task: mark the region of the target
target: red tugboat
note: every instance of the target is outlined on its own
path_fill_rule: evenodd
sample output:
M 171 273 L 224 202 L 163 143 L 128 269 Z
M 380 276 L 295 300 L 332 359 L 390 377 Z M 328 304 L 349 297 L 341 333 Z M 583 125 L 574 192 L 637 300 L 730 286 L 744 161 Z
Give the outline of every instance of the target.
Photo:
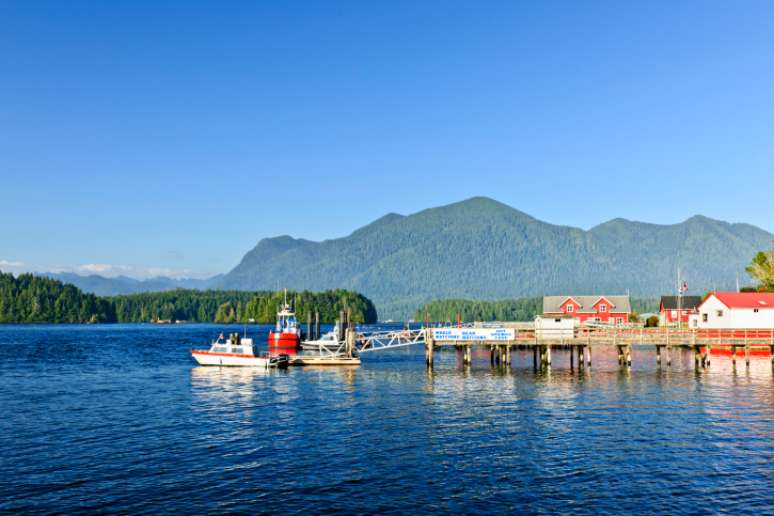
M 285 300 L 282 308 L 277 315 L 277 321 L 275 329 L 268 334 L 268 341 L 269 351 L 273 354 L 295 354 L 300 346 L 301 340 L 301 329 L 293 311 L 287 301 L 287 291 L 285 291 Z

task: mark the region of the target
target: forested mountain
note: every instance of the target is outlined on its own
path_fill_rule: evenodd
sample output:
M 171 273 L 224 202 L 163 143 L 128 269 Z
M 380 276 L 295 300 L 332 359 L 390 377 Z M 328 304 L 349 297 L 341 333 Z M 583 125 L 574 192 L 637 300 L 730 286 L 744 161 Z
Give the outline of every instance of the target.
M 113 304 L 92 294 L 85 294 L 73 285 L 64 284 L 59 281 L 30 274 L 21 274 L 16 279 L 13 275 L 0 272 L 0 323 L 79 323 L 116 322 L 116 316 Z
M 691 292 L 700 293 L 713 288 L 733 288 L 737 273 L 742 274 L 757 251 L 770 247 L 774 235 L 748 224 L 732 224 L 698 216 L 675 225 L 658 225 L 615 219 L 588 230 L 546 223 L 494 200 L 480 197 L 406 216 L 389 214 L 343 238 L 316 242 L 283 236 L 261 240 L 232 271 L 212 282 L 220 288 L 259 290 L 271 288 L 279 284 L 289 288 L 317 290 L 344 288 L 360 291 L 375 302 L 382 318 L 409 318 L 420 305 L 433 299 L 461 298 L 489 300 L 557 294 L 616 293 L 631 292 L 633 296 L 650 297 L 673 292 L 678 265 L 689 282 Z
M 45 273 L 40 275 L 74 285 L 83 291 L 101 296 L 107 296 L 148 292 L 156 292 L 180 289 L 206 289 L 210 283 L 211 279 L 194 279 L 188 278 L 180 279 L 161 276 L 142 280 L 131 278 L 126 276 L 106 277 L 94 274 L 88 275 L 81 275 L 73 273 Z M 213 280 L 219 278 L 216 276 Z

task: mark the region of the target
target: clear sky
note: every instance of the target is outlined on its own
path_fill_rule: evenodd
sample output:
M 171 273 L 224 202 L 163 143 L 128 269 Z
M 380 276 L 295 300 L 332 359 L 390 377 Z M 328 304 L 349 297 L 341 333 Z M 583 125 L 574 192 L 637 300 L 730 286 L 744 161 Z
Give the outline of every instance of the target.
M 200 276 L 229 270 L 260 238 L 285 234 L 314 239 L 340 237 L 388 212 L 408 213 L 478 195 L 490 196 L 548 222 L 588 228 L 616 216 L 657 223 L 677 223 L 695 214 L 774 229 L 774 1 L 532 2 L 193 2 L 47 2 L 0 2 L 0 268 L 7 270 L 70 268 L 145 275 L 161 272 Z

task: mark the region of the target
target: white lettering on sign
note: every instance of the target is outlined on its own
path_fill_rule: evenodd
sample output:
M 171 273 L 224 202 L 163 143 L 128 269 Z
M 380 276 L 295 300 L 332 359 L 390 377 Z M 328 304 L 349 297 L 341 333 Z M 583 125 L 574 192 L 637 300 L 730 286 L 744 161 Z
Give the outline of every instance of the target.
M 506 341 L 515 339 L 515 330 L 511 328 L 437 328 L 432 330 L 433 339 L 440 341 Z

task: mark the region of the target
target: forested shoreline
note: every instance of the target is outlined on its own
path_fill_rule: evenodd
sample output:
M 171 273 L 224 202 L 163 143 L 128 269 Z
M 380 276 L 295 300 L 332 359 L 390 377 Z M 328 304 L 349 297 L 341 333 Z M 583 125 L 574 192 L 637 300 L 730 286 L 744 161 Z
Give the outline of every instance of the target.
M 451 299 L 435 300 L 420 307 L 414 314 L 414 320 L 420 321 L 445 322 L 455 322 L 459 315 L 461 322 L 488 321 L 532 321 L 536 315 L 542 314 L 542 297 L 528 297 L 524 298 L 509 299 L 490 301 L 463 299 Z M 659 300 L 655 298 L 631 298 L 632 311 L 638 313 L 657 312 L 659 307 Z
M 109 298 L 114 304 L 118 322 L 143 322 L 160 320 L 229 323 L 236 322 L 275 323 L 278 309 L 284 301 L 284 293 L 266 291 L 256 292 L 203 290 L 170 290 L 172 291 L 114 296 Z M 319 312 L 321 323 L 332 323 L 338 318 L 340 310 L 350 310 L 353 321 L 367 323 L 377 322 L 377 312 L 372 302 L 359 293 L 340 289 L 321 292 L 287 292 L 287 298 L 301 323 L 306 321 L 309 313 Z
M 84 293 L 75 286 L 47 278 L 24 273 L 15 278 L 12 274 L 0 272 L 0 323 L 107 323 L 116 321 L 115 307 L 110 301 L 92 294 Z
M 106 297 L 85 293 L 72 285 L 48 278 L 28 274 L 14 275 L 0 272 L 0 323 L 131 323 L 169 321 L 233 323 L 237 322 L 274 323 L 278 308 L 284 300 L 284 293 L 264 291 L 258 292 L 177 289 L 169 291 Z M 333 323 L 341 310 L 350 310 L 353 321 L 367 323 L 377 322 L 377 312 L 372 302 L 358 293 L 340 289 L 321 292 L 288 292 L 287 297 L 302 322 L 306 320 L 310 312 L 318 311 L 322 323 Z

